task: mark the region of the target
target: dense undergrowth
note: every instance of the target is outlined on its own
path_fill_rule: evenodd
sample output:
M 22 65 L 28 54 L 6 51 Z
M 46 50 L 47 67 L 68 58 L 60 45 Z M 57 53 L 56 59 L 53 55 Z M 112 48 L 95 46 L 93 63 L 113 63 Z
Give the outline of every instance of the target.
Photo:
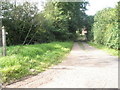
M 117 7 L 115 8 L 106 8 L 96 13 L 95 17 L 94 18 L 94 22 L 92 32 L 93 30 L 94 36 L 94 42 L 98 44 L 101 44 L 108 47 L 109 48 L 116 49 L 120 49 L 119 33 L 119 27 L 118 29 L 119 24 L 118 19 L 118 14 Z
M 5 57 L 0 58 L 0 72 L 2 72 L 2 78 L 4 79 L 2 79 L 4 83 L 10 83 L 22 77 L 24 77 L 31 74 L 38 74 L 36 73 L 41 72 L 48 68 L 50 66 L 57 64 L 61 62 L 63 57 L 69 52 L 73 44 L 72 42 L 51 42 L 53 43 L 48 43 L 32 45 L 28 45 L 22 46 L 19 50 L 18 48 L 21 46 L 13 46 L 7 47 L 7 54 L 9 54 Z M 11 54 L 12 52 L 12 56 Z M 17 50 L 17 53 L 16 51 Z

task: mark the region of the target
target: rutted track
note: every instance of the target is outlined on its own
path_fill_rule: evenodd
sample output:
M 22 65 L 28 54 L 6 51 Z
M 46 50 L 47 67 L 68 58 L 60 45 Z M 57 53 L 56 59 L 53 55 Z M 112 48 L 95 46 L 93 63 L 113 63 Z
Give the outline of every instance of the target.
M 106 53 L 100 50 L 94 48 L 85 43 L 82 43 L 84 47 L 84 49 L 81 48 L 78 44 L 79 43 L 75 43 L 71 52 L 70 53 L 62 63 L 53 67 L 52 67 L 48 70 L 35 76 L 29 78 L 25 80 L 13 84 L 6 86 L 9 88 L 118 88 L 118 57 L 109 55 Z

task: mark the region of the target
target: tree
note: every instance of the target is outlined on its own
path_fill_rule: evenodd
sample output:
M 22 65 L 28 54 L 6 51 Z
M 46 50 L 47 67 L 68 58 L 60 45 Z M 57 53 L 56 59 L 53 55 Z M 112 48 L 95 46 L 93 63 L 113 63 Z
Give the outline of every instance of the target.
M 35 31 L 36 24 L 34 20 L 38 10 L 36 6 L 31 4 L 27 2 L 23 3 L 23 5 L 21 4 L 22 5 L 18 5 L 16 6 L 15 4 L 8 2 L 3 2 L 3 10 L 5 11 L 3 15 L 4 17 L 2 21 L 3 21 L 3 25 L 5 26 L 6 30 L 8 33 L 7 39 L 7 43 L 10 45 L 12 44 L 13 45 L 20 44 L 24 44 L 29 41 L 31 36 L 30 33 L 34 33 Z M 26 35 L 29 34 L 28 36 Z
M 118 41 L 119 39 L 119 35 L 118 37 L 119 32 L 118 23 L 117 8 L 106 8 L 100 11 L 95 15 L 94 20 L 95 21 L 93 27 L 93 29 L 92 29 L 94 33 L 94 41 L 99 44 L 102 44 L 111 48 L 118 49 L 120 48 L 119 45 L 120 42 Z
M 92 29 L 94 21 L 94 16 L 92 16 L 84 15 L 84 18 L 83 22 L 84 20 L 84 25 L 87 31 L 87 32 L 86 36 L 88 41 L 93 40 L 93 33 Z
M 62 41 L 67 40 L 71 40 L 75 38 L 76 30 L 80 29 L 81 27 L 82 29 L 83 23 L 83 19 L 86 8 L 87 2 L 50 2 L 46 4 L 44 13 L 45 17 L 51 20 L 52 20 L 52 26 L 55 28 L 51 31 L 55 36 L 56 40 L 60 40 Z
M 81 29 L 84 25 L 84 18 L 87 2 L 48 2 L 45 6 L 44 10 L 43 11 L 38 13 L 38 9 L 37 9 L 36 5 L 26 2 L 22 4 L 17 5 L 13 3 L 9 2 L 3 2 L 3 10 L 5 10 L 4 14 L 3 25 L 5 26 L 7 33 L 8 31 L 7 39 L 7 43 L 8 45 L 27 44 L 31 44 L 35 42 L 44 43 L 42 42 L 60 41 L 72 40 L 76 39 L 76 31 Z

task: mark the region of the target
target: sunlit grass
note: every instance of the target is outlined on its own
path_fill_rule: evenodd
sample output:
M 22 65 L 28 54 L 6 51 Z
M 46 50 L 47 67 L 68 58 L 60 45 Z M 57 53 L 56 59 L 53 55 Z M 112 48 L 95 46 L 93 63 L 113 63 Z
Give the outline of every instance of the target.
M 119 56 L 120 57 L 118 54 L 120 53 L 120 50 L 117 50 L 109 48 L 103 45 L 92 43 L 94 42 L 88 42 L 88 44 L 97 48 L 103 50 L 111 55 L 115 56 Z
M 5 83 L 9 83 L 15 81 L 15 80 L 28 75 L 32 74 L 36 74 L 45 70 L 52 65 L 54 65 L 60 63 L 65 55 L 70 51 L 73 44 L 73 42 L 54 42 L 50 43 L 40 44 L 33 45 L 17 46 L 13 46 L 7 47 L 7 56 L 3 57 L 0 58 L 0 72 L 2 72 L 2 76 L 4 84 Z M 18 49 L 19 48 L 21 49 Z

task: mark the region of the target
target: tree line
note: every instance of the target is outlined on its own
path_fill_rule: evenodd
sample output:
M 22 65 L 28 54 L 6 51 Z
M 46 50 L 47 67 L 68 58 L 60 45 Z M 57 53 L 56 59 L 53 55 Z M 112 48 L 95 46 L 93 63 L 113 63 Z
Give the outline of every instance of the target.
M 54 41 L 58 41 L 75 40 L 76 38 L 76 30 L 81 31 L 81 27 L 82 29 L 85 25 L 89 27 L 89 23 L 86 18 L 90 18 L 86 15 L 85 11 L 87 10 L 86 7 L 88 3 L 88 2 L 83 1 L 85 2 L 47 2 L 45 6 L 44 5 L 44 10 L 40 12 L 35 4 L 32 4 L 28 2 L 23 2 L 25 3 L 16 5 L 15 3 L 7 2 L 2 2 L 2 10 L 3 16 L 2 23 L 5 27 L 6 31 L 8 32 L 7 39 L 7 45 L 30 44 L 32 44 L 36 42 L 41 43 L 49 42 Z
M 110 48 L 119 49 L 120 49 L 119 32 L 119 26 L 120 17 L 119 19 L 120 7 L 120 3 L 119 1 L 115 8 L 106 8 L 102 10 L 97 12 L 94 16 L 90 16 L 85 13 L 86 9 L 87 10 L 86 6 L 87 6 L 89 2 L 84 1 L 82 2 L 47 2 L 44 7 L 44 10 L 40 12 L 36 4 L 25 2 L 21 4 L 16 5 L 15 3 L 7 2 L 2 2 L 2 11 L 1 13 L 3 14 L 2 23 L 5 27 L 6 31 L 8 32 L 7 37 L 7 45 L 29 44 L 33 44 L 37 42 L 40 43 L 45 43 L 55 41 L 62 41 L 75 40 L 77 37 L 76 31 L 80 32 L 79 33 L 79 35 L 82 31 L 82 28 L 85 27 L 87 28 L 87 32 L 89 32 L 85 35 L 87 36 L 87 40 L 92 41 L 96 43 L 104 45 Z

